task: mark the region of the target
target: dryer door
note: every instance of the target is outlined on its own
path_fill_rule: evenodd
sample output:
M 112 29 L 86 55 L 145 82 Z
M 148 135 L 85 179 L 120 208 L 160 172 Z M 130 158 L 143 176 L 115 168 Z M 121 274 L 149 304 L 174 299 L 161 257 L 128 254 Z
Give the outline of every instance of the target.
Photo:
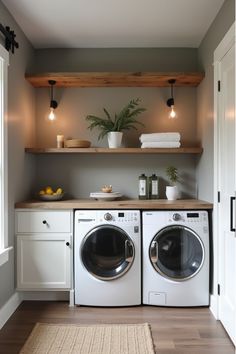
M 177 225 L 173 225 L 164 228 L 154 236 L 149 248 L 149 254 L 151 262 L 156 271 L 162 275 L 170 279 L 182 281 L 190 278 L 196 275 L 201 268 L 204 261 L 204 247 L 200 238 L 194 231 L 186 227 Z
M 87 235 L 86 235 L 81 247 L 81 258 L 84 265 L 88 271 L 90 273 L 95 277 L 102 280 L 112 280 L 120 277 L 126 273 L 132 265 L 135 255 L 135 251 L 133 242 L 124 230 L 112 225 L 101 225 L 91 230 Z

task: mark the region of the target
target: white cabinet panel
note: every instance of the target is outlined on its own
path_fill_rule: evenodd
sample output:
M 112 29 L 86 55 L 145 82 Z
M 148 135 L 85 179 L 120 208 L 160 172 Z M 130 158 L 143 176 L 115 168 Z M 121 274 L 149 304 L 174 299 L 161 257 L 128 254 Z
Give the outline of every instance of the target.
M 71 236 L 67 235 L 53 234 L 48 235 L 17 235 L 17 289 L 29 289 L 33 290 L 40 289 L 54 289 L 71 288 L 71 259 L 72 249 Z
M 72 214 L 70 211 L 17 211 L 16 216 L 16 233 L 34 233 L 32 232 L 41 233 L 64 233 L 71 232 L 72 224 L 71 222 Z
M 47 210 L 16 210 L 16 233 L 17 255 L 17 288 L 23 290 L 55 290 L 72 289 L 73 283 L 73 211 Z

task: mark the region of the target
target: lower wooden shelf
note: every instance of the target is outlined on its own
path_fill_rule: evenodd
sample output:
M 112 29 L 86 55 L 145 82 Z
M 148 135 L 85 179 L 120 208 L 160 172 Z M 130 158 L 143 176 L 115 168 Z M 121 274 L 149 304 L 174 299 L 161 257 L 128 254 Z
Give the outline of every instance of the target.
M 79 154 L 136 154 L 200 154 L 204 151 L 202 147 L 192 147 L 170 148 L 117 148 L 113 149 L 109 148 L 103 148 L 93 147 L 91 148 L 25 148 L 25 152 L 35 154 Z

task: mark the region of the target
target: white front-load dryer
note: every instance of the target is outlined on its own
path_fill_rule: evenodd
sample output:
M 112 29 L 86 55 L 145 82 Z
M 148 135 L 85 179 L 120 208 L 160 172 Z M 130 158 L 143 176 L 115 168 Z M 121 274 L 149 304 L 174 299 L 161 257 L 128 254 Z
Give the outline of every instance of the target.
M 98 306 L 128 306 L 141 304 L 141 247 L 140 212 L 136 210 L 79 210 L 75 212 L 75 243 L 74 248 L 75 252 L 74 256 L 75 264 L 75 303 L 79 305 Z
M 208 213 L 205 211 L 190 211 L 149 211 L 143 212 L 143 303 L 149 305 L 185 307 L 186 306 L 205 306 L 209 305 L 209 236 Z

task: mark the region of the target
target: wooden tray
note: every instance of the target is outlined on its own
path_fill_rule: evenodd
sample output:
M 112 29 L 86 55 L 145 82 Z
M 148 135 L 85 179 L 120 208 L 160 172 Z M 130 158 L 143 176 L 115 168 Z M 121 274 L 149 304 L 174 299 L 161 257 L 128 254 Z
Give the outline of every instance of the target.
M 91 142 L 86 140 L 72 139 L 67 139 L 69 140 L 65 140 L 65 147 L 68 148 L 89 148 L 91 144 Z

